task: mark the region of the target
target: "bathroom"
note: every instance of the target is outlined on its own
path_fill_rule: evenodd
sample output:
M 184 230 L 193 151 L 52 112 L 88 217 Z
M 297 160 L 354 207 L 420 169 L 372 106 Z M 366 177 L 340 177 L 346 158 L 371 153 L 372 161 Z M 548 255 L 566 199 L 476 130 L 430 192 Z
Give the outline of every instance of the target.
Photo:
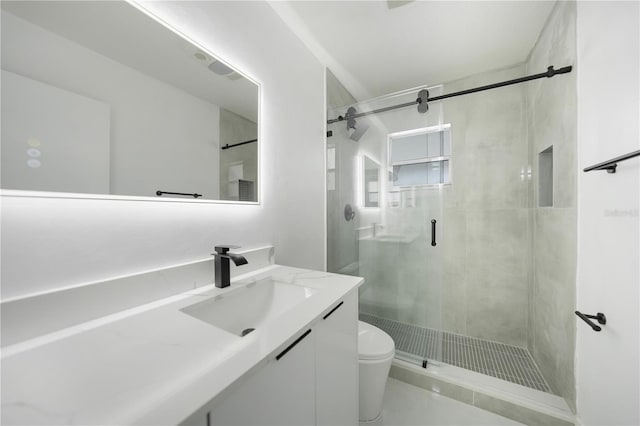
M 432 76 L 419 69 L 388 68 L 400 85 L 373 94 L 320 38 L 309 17 L 323 2 L 133 2 L 125 7 L 143 10 L 220 59 L 260 87 L 254 103 L 257 127 L 240 136 L 242 141 L 258 139 L 255 171 L 243 171 L 255 182 L 253 202 L 209 201 L 207 195 L 195 200 L 126 194 L 85 195 L 82 190 L 38 192 L 2 185 L 2 424 L 21 423 L 5 403 L 12 346 L 21 345 L 20 354 L 28 353 L 28 345 L 85 321 L 95 320 L 93 309 L 105 316 L 212 283 L 190 277 L 181 285 L 145 283 L 115 285 L 96 295 L 90 292 L 94 285 L 209 260 L 216 244 L 235 244 L 246 250 L 269 247 L 264 257 L 244 255 L 255 269 L 270 262 L 291 267 L 365 277 L 360 290 L 360 314 L 527 349 L 554 395 L 567 404 L 561 421 L 576 424 L 640 424 L 639 393 L 638 158 L 618 162 L 616 173 L 583 168 L 638 150 L 638 2 L 550 2 L 530 43 L 513 62 L 463 73 Z M 404 398 L 416 412 L 433 401 L 457 408 L 445 413 L 430 404 L 423 417 L 426 424 L 480 424 L 454 417 L 461 412 L 496 416 L 527 424 L 544 424 L 542 416 L 530 421 L 524 412 L 552 413 L 540 403 L 490 385 L 468 382 L 466 377 L 444 377 L 443 346 L 426 360 L 399 353 L 393 363 L 385 403 L 402 403 L 392 399 L 394 389 L 418 391 L 422 399 Z M 384 165 L 390 134 L 419 129 L 441 130 L 450 123 L 450 183 L 423 189 L 379 192 L 378 207 L 364 207 L 374 191 L 363 191 L 367 164 Z M 433 97 L 547 71 L 547 66 L 573 67 L 569 73 L 430 103 L 426 114 L 413 106 L 355 119 L 355 126 L 368 125 L 356 142 L 346 121 L 326 124 L 354 105 L 357 113 L 416 100 L 423 87 Z M 384 15 L 422 13 L 442 2 L 360 2 Z M 552 205 L 540 203 L 538 163 L 544 161 L 553 154 Z M 352 55 L 379 54 L 367 39 L 348 40 Z M 600 332 L 594 332 L 574 311 L 608 317 Z M 350 12 L 337 2 L 326 8 L 327 19 L 346 22 Z M 131 170 L 156 148 L 152 145 L 126 154 Z M 47 52 L 21 51 L 26 67 L 38 68 Z M 332 187 L 346 185 L 354 219 L 345 220 L 345 202 Z M 382 189 L 391 182 L 381 165 L 376 185 Z M 14 341 L 11 328 L 20 326 L 30 338 Z M 503 402 L 492 407 L 475 403 L 490 396 Z M 411 238 L 411 244 L 383 240 L 385 235 Z M 97 419 L 129 419 L 137 416 L 110 417 L 96 408 Z M 425 28 L 415 34 L 424 37 L 434 16 L 424 16 Z M 436 246 L 431 246 L 431 219 L 436 219 Z M 418 82 L 403 81 L 409 71 L 419 74 Z M 39 296 L 54 297 L 53 303 L 37 303 Z M 463 13 L 468 4 L 449 1 Z M 385 412 L 382 421 L 393 421 L 393 411 Z M 407 59 L 418 53 L 407 48 Z M 166 185 L 152 190 L 175 190 Z M 396 262 L 406 267 L 389 270 Z

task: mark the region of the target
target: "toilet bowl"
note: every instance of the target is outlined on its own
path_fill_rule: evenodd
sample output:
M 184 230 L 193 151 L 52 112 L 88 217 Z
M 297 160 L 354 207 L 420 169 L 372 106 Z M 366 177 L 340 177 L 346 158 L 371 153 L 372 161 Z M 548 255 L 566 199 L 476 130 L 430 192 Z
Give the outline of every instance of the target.
M 359 377 L 359 422 L 372 422 L 378 420 L 381 414 L 384 394 L 390 367 L 395 354 L 395 344 L 389 335 L 375 326 L 359 321 L 358 326 Z

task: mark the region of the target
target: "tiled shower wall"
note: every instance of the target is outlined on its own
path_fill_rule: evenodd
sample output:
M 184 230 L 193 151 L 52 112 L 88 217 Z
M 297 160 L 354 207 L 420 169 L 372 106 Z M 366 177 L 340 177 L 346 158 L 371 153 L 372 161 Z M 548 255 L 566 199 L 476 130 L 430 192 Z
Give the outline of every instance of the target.
M 445 331 L 522 347 L 526 346 L 528 329 L 528 276 L 530 269 L 530 224 L 528 214 L 528 188 L 530 184 L 526 174 L 528 159 L 525 106 L 525 89 L 523 85 L 513 85 L 497 89 L 449 99 L 443 103 L 444 122 L 452 124 L 453 170 L 451 186 L 445 188 L 444 201 L 444 241 L 442 301 L 442 327 Z M 526 72 L 523 64 L 509 68 L 476 75 L 444 85 L 443 93 L 448 93 L 520 77 Z
M 532 237 L 532 278 L 529 293 L 530 303 L 528 348 L 554 392 L 566 399 L 568 404 L 575 410 L 575 379 L 574 375 L 576 271 L 577 254 L 576 183 L 577 113 L 576 74 L 576 2 L 566 1 L 557 3 L 527 62 L 527 74 L 543 72 L 547 66 L 553 65 L 557 68 L 569 65 L 574 65 L 573 72 L 549 79 L 536 80 L 527 84 L 527 115 L 530 156 L 533 167 L 533 182 L 530 195 L 533 232 Z M 538 154 L 553 144 L 553 205 L 549 207 L 538 207 Z

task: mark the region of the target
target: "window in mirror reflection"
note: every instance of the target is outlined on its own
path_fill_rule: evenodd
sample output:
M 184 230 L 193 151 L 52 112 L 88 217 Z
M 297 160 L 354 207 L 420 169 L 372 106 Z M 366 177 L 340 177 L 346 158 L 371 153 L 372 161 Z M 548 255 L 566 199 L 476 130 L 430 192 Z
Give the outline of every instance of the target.
M 258 201 L 258 86 L 209 52 L 191 43 L 129 4 L 121 1 L 99 2 L 90 1 L 58 2 L 1 1 L 2 106 L 1 179 L 3 189 L 155 197 L 157 191 L 168 192 L 161 197 L 189 198 L 191 194 L 202 194 L 202 200 Z

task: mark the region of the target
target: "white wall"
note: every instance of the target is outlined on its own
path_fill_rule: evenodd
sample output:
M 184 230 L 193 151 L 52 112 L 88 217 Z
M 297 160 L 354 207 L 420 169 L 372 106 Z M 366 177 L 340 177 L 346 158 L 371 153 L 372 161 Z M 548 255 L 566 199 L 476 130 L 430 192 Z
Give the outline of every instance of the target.
M 149 76 L 3 11 L 2 16 L 2 68 L 44 83 L 108 104 L 110 108 L 111 164 L 110 193 L 121 195 L 154 196 L 157 190 L 200 193 L 209 199 L 219 199 L 219 177 L 217 171 L 219 160 L 219 106 L 203 100 Z M 73 192 L 62 187 L 58 192 Z M 78 135 L 77 145 L 84 143 Z
M 150 2 L 144 5 L 196 41 L 215 52 L 262 84 L 261 126 L 261 205 L 227 205 L 223 204 L 122 201 L 76 199 L 2 197 L 2 295 L 3 299 L 170 265 L 208 256 L 215 244 L 228 243 L 252 246 L 268 243 L 275 244 L 278 263 L 322 270 L 324 263 L 324 123 L 324 71 L 321 65 L 283 24 L 267 4 L 259 2 Z
M 604 312 L 608 321 L 599 334 L 577 319 L 576 371 L 578 417 L 584 425 L 640 425 L 639 363 L 640 309 L 639 237 L 640 159 L 636 158 L 619 164 L 617 173 L 609 174 L 603 171 L 579 172 L 577 309 L 585 313 Z M 640 4 L 636 2 L 578 2 L 578 63 L 578 165 L 580 169 L 640 148 L 639 118 L 640 114 L 639 96 Z
M 18 190 L 63 191 L 78 193 L 109 194 L 110 158 L 110 106 L 105 103 L 7 71 L 1 70 L 2 91 L 1 162 L 0 169 L 3 188 Z

